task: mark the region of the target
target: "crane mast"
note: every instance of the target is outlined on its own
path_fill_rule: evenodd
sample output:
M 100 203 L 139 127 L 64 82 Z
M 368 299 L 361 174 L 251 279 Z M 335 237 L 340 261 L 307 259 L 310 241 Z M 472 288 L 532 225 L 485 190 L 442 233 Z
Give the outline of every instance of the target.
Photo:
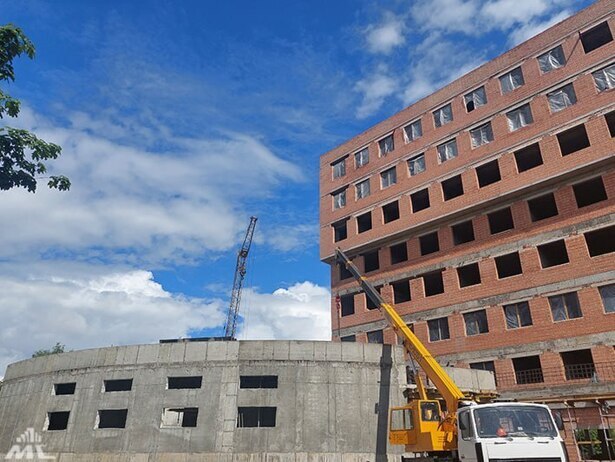
M 235 338 L 236 328 L 241 299 L 241 295 L 243 283 L 247 268 L 247 258 L 251 245 L 257 218 L 252 216 L 245 235 L 243 243 L 238 253 L 234 277 L 231 299 L 225 327 L 225 337 Z

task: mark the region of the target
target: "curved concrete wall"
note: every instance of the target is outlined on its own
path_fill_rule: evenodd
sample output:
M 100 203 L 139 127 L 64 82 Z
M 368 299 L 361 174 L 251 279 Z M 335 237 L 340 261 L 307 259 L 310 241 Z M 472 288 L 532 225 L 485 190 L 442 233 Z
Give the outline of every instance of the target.
M 405 369 L 402 350 L 398 347 L 368 344 L 294 341 L 239 341 L 235 342 L 190 342 L 105 348 L 79 351 L 22 361 L 9 366 L 0 393 L 0 458 L 10 451 L 20 435 L 30 427 L 41 436 L 44 452 L 62 461 L 80 462 L 143 461 L 216 461 L 337 462 L 398 460 L 401 448 L 387 446 L 387 406 L 403 403 L 402 386 L 405 382 Z M 237 415 L 239 406 L 276 406 L 276 425 L 272 428 L 237 428 Z M 198 407 L 197 427 L 192 428 L 161 428 L 162 409 L 171 407 Z M 128 409 L 126 428 L 96 429 L 98 410 Z M 276 375 L 279 387 L 271 389 L 246 389 L 239 386 L 241 375 Z M 171 376 L 202 376 L 202 386 L 197 389 L 167 390 L 167 378 Z M 70 411 L 66 430 L 46 430 L 47 412 Z M 133 382 L 131 391 L 103 392 L 103 380 L 132 378 Z M 54 383 L 77 382 L 73 395 L 54 395 Z

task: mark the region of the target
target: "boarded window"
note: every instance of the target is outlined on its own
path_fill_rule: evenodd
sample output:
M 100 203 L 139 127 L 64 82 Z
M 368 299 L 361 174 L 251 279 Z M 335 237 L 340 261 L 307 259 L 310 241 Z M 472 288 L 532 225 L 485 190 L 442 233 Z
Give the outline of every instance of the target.
M 534 222 L 549 218 L 557 215 L 558 211 L 556 201 L 553 193 L 550 193 L 527 201 L 531 219 Z
M 576 104 L 577 100 L 573 85 L 572 83 L 564 86 L 547 94 L 547 96 L 551 112 L 555 113 L 560 111 L 575 104 Z
M 522 268 L 520 259 L 518 251 L 512 253 L 496 257 L 495 258 L 496 268 L 499 279 L 510 277 L 522 273 Z
M 389 187 L 397 183 L 396 174 L 396 169 L 397 168 L 393 167 L 391 168 L 386 170 L 380 173 L 381 179 L 381 186 L 383 189 Z
M 333 229 L 334 233 L 334 242 L 338 242 L 346 239 L 347 237 L 347 220 L 342 220 L 342 221 L 332 224 Z
M 422 275 L 424 285 L 425 297 L 433 296 L 439 294 L 444 293 L 444 287 L 442 271 L 436 271 L 428 273 Z
M 496 234 L 514 228 L 514 223 L 510 207 L 506 208 L 487 214 L 491 234 Z
M 426 166 L 425 161 L 425 157 L 424 153 L 418 155 L 411 158 L 407 161 L 408 165 L 409 171 L 410 176 L 414 176 L 426 170 Z
M 428 190 L 427 188 L 424 189 L 411 194 L 410 197 L 412 205 L 412 211 L 415 213 L 430 207 L 430 202 Z
M 459 281 L 459 285 L 461 288 L 469 286 L 476 285 L 481 283 L 481 279 L 479 267 L 478 263 L 473 263 L 468 265 L 462 266 L 457 268 L 458 279 Z
M 533 123 L 533 118 L 531 110 L 529 103 L 523 105 L 518 108 L 511 111 L 506 114 L 510 131 L 515 131 L 532 123 Z
M 470 130 L 470 135 L 472 147 L 475 148 L 485 144 L 489 143 L 494 140 L 493 130 L 490 122 L 489 122 L 474 129 Z
M 518 67 L 499 77 L 502 94 L 506 94 L 523 85 L 524 85 L 524 79 L 521 67 Z
M 569 259 L 566 248 L 565 241 L 563 240 L 559 240 L 551 243 L 540 245 L 537 248 L 539 255 L 542 268 L 547 268 L 564 264 L 569 263 Z
M 355 162 L 355 167 L 358 168 L 362 167 L 368 164 L 369 162 L 369 150 L 367 147 L 354 154 Z
M 278 388 L 278 375 L 240 375 L 240 388 L 251 389 L 271 389 Z
M 339 178 L 345 176 L 346 172 L 346 159 L 344 158 L 342 159 L 337 161 L 331 164 L 333 173 L 333 178 Z
M 406 143 L 416 140 L 422 136 L 422 128 L 421 119 L 411 123 L 404 128 L 404 135 Z
M 388 223 L 396 220 L 400 218 L 399 205 L 398 201 L 396 201 L 382 206 L 383 215 L 383 219 L 384 223 Z
M 383 330 L 377 330 L 373 331 L 367 332 L 367 339 L 368 343 L 378 344 L 382 344 L 384 343 L 383 334 Z
M 163 409 L 161 421 L 161 427 L 166 428 L 183 427 L 187 428 L 189 427 L 197 427 L 198 412 L 198 408 L 190 407 L 185 408 L 167 408 Z
M 395 264 L 409 260 L 408 259 L 407 246 L 406 242 L 390 246 L 390 250 L 391 264 Z
M 548 297 L 553 319 L 555 321 L 561 321 L 583 317 L 577 293 L 573 292 L 562 294 Z
M 541 55 L 537 59 L 539 64 L 540 70 L 544 73 L 550 72 L 552 70 L 563 67 L 567 63 L 564 54 L 563 49 L 561 45 L 556 47 Z
M 591 145 L 584 125 L 582 124 L 557 134 L 557 137 L 562 156 L 568 155 L 588 147 Z
M 107 428 L 125 428 L 126 424 L 128 409 L 110 409 L 108 410 L 98 410 L 98 422 L 96 428 L 102 429 Z
M 472 221 L 471 220 L 464 222 L 451 226 L 453 241 L 454 245 L 458 245 L 469 242 L 474 241 L 475 239 Z
M 359 234 L 367 231 L 372 229 L 372 216 L 371 212 L 368 212 L 361 215 L 357 216 L 356 221 L 357 219 L 357 230 Z
M 440 108 L 433 112 L 434 121 L 435 127 L 439 127 L 448 123 L 452 121 L 453 119 L 452 107 L 450 103 Z
M 540 147 L 538 143 L 535 143 L 531 145 L 514 152 L 514 154 L 518 172 L 520 173 L 530 169 L 534 168 L 543 164 Z
M 341 316 L 347 316 L 351 315 L 355 313 L 354 294 L 348 294 L 340 296 L 341 312 Z
M 48 412 L 47 417 L 47 421 L 46 430 L 51 431 L 67 430 L 70 413 L 70 411 L 57 411 L 55 412 Z
M 58 383 L 54 384 L 54 394 L 57 395 L 73 395 L 75 392 L 76 386 L 76 382 L 70 382 L 68 383 Z
M 200 389 L 202 384 L 202 376 L 178 376 L 174 377 L 168 377 L 168 389 Z
M 276 415 L 277 407 L 238 407 L 237 426 L 239 428 L 270 427 L 276 427 Z
M 501 175 L 500 173 L 498 159 L 487 163 L 480 166 L 476 168 L 476 173 L 479 185 L 481 188 L 497 182 L 501 180 Z
M 585 53 L 588 53 L 612 41 L 613 39 L 608 23 L 605 21 L 590 29 L 580 34 L 581 42 Z
M 487 100 L 486 93 L 483 85 L 475 90 L 465 95 L 464 96 L 464 101 L 467 112 L 471 112 L 477 108 L 486 104 Z
M 615 284 L 612 284 L 599 287 L 599 290 L 603 305 L 606 313 L 615 313 Z
M 104 380 L 104 392 L 110 392 L 129 391 L 132 389 L 133 379 L 114 379 L 112 380 Z
M 615 88 L 615 63 L 604 68 L 594 72 L 592 74 L 596 88 L 600 92 L 611 89 Z
M 464 194 L 463 184 L 461 175 L 457 175 L 453 177 L 446 180 L 442 181 L 441 185 L 443 194 L 444 200 L 447 201 Z
M 379 269 L 379 255 L 378 251 L 374 251 L 367 253 L 363 254 L 364 266 L 364 271 L 367 272 L 374 271 Z
M 590 256 L 593 257 L 610 253 L 615 252 L 615 225 L 612 226 L 584 233 L 584 235 L 589 253 Z
M 466 331 L 466 336 L 471 336 L 489 332 L 488 323 L 485 309 L 481 310 L 463 314 Z
M 450 334 L 449 329 L 448 318 L 444 317 L 442 318 L 428 320 L 429 341 L 431 342 L 443 340 L 450 339 Z
M 421 255 L 425 255 L 439 251 L 439 242 L 438 235 L 437 231 L 419 237 L 420 251 Z
M 386 156 L 386 155 L 394 150 L 394 141 L 393 134 L 390 135 L 382 139 L 378 142 L 379 150 L 381 156 Z
M 370 182 L 369 178 L 365 180 L 360 182 L 355 185 L 356 192 L 356 196 L 357 200 L 365 198 L 369 196 L 370 194 Z
M 458 156 L 458 151 L 457 147 L 456 138 L 447 142 L 437 146 L 438 159 L 440 163 L 443 163 L 454 158 Z
M 522 327 L 531 326 L 532 324 L 532 319 L 529 304 L 527 301 L 505 305 L 503 306 L 507 328 L 510 329 L 514 329 Z
M 407 302 L 411 300 L 410 283 L 408 279 L 392 282 L 394 302 L 395 304 Z

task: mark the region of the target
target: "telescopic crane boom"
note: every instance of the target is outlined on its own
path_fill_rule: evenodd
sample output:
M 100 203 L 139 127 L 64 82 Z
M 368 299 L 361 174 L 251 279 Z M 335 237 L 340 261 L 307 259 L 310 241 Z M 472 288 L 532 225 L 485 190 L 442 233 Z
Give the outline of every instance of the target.
M 225 337 L 235 338 L 236 328 L 240 305 L 243 282 L 247 268 L 247 259 L 251 244 L 257 219 L 257 217 L 252 216 L 245 235 L 243 243 L 238 253 L 233 285 L 230 304 L 225 327 Z

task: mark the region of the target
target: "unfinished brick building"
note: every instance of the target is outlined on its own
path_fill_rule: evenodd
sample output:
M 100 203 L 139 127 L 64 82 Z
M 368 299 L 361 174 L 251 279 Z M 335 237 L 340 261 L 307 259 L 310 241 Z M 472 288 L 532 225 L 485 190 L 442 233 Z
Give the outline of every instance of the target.
M 333 262 L 336 246 L 343 248 L 442 363 L 494 371 L 501 394 L 507 397 L 547 402 L 560 409 L 566 421 L 570 458 L 615 460 L 615 230 L 615 17 L 613 0 L 596 3 L 439 90 L 322 156 L 320 165 L 321 259 L 331 265 L 333 337 L 345 341 L 394 343 L 396 339 L 377 309 L 368 302 L 348 273 Z

